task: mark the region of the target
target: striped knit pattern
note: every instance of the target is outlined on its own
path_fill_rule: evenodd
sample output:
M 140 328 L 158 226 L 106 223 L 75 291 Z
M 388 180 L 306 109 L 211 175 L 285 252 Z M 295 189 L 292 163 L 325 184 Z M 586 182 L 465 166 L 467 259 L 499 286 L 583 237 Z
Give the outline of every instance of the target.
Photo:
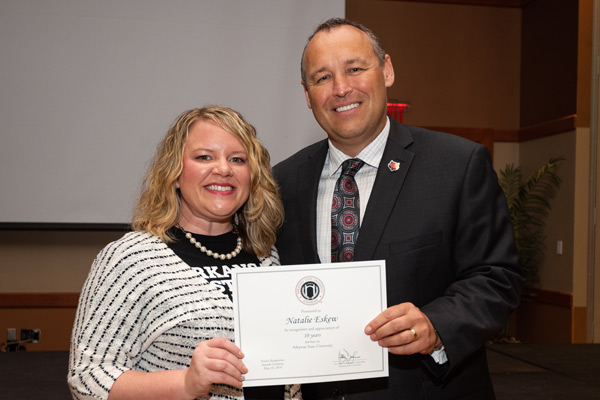
M 172 369 L 184 369 L 188 367 L 193 352 L 199 342 L 216 337 L 225 337 L 234 342 L 233 306 L 231 301 L 179 258 L 158 238 L 147 233 L 131 232 L 105 247 L 96 257 L 81 293 L 71 340 L 68 381 L 74 399 L 106 399 L 112 386 L 120 374 L 130 369 L 147 372 Z M 214 384 L 210 399 L 243 399 L 242 391 L 233 387 Z M 278 253 L 273 249 L 271 256 L 261 261 L 263 266 L 279 265 Z M 286 398 L 300 398 L 298 385 L 286 388 Z

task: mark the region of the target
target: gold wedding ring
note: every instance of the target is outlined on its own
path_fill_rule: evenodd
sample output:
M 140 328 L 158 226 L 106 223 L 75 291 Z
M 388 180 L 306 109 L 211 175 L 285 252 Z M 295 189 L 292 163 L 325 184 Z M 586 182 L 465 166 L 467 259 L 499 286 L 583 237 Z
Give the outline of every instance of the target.
M 417 333 L 412 327 L 410 330 L 412 333 L 414 337 L 414 340 L 418 339 L 417 338 Z

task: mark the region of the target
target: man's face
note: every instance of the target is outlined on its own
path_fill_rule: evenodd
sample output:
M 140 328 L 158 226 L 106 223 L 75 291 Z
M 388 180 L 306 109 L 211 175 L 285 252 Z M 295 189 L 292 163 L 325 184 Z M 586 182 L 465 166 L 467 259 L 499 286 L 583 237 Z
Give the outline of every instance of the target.
M 394 71 L 388 54 L 382 66 L 373 50 L 368 36 L 360 30 L 350 26 L 341 26 L 328 31 L 322 31 L 316 34 L 307 46 L 303 60 L 306 73 L 306 80 L 303 84 L 308 105 L 320 125 L 327 133 L 334 145 L 348 155 L 355 156 L 379 134 L 385 125 L 386 120 L 387 100 L 386 89 L 394 83 Z

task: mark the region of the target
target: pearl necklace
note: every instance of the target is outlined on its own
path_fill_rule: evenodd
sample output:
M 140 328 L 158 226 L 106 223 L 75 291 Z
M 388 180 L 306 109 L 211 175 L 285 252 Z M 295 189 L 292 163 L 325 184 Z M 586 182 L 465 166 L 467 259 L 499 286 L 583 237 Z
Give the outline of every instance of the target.
M 208 256 L 212 256 L 214 258 L 223 260 L 227 259 L 231 259 L 237 256 L 241 252 L 242 248 L 242 239 L 238 236 L 237 240 L 237 244 L 235 248 L 232 252 L 226 254 L 222 254 L 209 250 L 198 241 L 194 238 L 190 232 L 185 232 L 186 239 L 189 239 L 190 243 L 203 252 Z

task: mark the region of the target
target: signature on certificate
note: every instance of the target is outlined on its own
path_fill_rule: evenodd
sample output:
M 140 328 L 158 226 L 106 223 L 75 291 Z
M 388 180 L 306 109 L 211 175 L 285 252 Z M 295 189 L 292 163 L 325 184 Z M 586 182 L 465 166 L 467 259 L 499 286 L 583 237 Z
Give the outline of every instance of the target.
M 338 362 L 341 364 L 351 364 L 355 362 L 356 360 L 360 358 L 357 351 L 354 351 L 351 355 L 347 350 L 343 349 L 338 351 Z

